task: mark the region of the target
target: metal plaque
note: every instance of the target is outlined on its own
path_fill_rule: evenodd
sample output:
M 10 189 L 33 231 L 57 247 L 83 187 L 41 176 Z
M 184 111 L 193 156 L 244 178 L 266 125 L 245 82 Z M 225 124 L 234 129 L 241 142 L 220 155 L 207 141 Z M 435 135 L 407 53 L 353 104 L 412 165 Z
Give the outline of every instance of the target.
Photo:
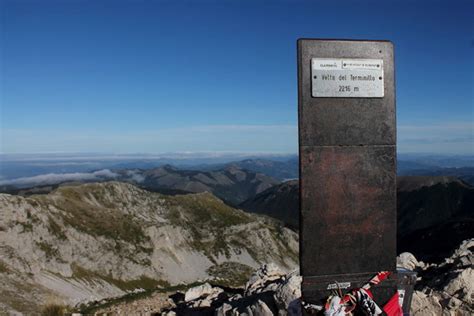
M 338 97 L 371 98 L 384 97 L 384 85 L 383 60 L 379 59 L 345 59 L 311 58 L 312 94 L 313 97 Z

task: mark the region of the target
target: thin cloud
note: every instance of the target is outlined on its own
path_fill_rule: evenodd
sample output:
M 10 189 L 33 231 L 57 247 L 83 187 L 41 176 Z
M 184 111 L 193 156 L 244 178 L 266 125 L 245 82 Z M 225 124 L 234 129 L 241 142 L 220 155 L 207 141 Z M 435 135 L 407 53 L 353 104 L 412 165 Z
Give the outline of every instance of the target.
M 401 125 L 398 129 L 398 144 L 400 152 L 432 152 L 444 154 L 474 154 L 474 124 L 471 122 L 447 122 L 444 124 L 431 124 Z
M 66 173 L 62 174 L 54 173 L 45 174 L 29 177 L 24 177 L 13 179 L 0 181 L 0 185 L 10 185 L 19 187 L 32 186 L 55 184 L 68 181 L 92 181 L 112 179 L 119 177 L 118 173 L 115 173 L 108 169 L 104 169 L 89 173 Z

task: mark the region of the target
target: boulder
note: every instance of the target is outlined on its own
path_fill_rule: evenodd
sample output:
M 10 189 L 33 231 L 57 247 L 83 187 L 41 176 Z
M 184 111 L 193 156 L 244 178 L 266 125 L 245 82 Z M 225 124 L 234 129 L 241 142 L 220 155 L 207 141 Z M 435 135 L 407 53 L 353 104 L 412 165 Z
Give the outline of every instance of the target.
M 275 291 L 274 299 L 279 311 L 279 315 L 283 316 L 288 314 L 289 307 L 293 302 L 292 309 L 300 305 L 299 303 L 299 299 L 301 296 L 301 287 L 302 277 L 294 273 L 288 276 L 288 278 L 285 278 L 282 283 L 278 285 Z
M 249 316 L 272 316 L 274 315 L 270 308 L 262 301 L 260 300 L 259 299 L 256 303 L 247 308 Z
M 185 293 L 185 302 L 190 302 L 205 297 L 210 300 L 217 297 L 219 294 L 223 292 L 223 289 L 216 287 L 212 287 L 209 283 L 205 283 L 205 284 L 191 288 Z
M 432 295 L 427 295 L 420 291 L 415 291 L 413 294 L 411 308 L 411 314 L 414 316 L 433 315 L 443 315 L 443 309 L 440 303 L 438 298 Z
M 226 303 L 225 302 L 222 306 L 217 309 L 216 310 L 215 315 L 218 316 L 225 316 L 230 314 L 233 308 L 230 304 Z
M 474 269 L 470 268 L 465 269 L 454 278 L 448 282 L 448 284 L 444 287 L 444 291 L 450 295 L 451 297 L 455 297 L 462 300 L 469 304 L 473 305 L 474 287 Z
M 416 259 L 414 255 L 408 252 L 405 252 L 400 254 L 397 258 L 397 266 L 398 268 L 402 268 L 413 271 L 418 267 L 421 266 L 420 262 Z
M 278 285 L 275 281 L 281 280 L 286 274 L 277 266 L 273 263 L 263 265 L 251 276 L 249 280 L 246 284 L 245 291 L 245 297 L 253 294 L 260 293 L 266 291 L 275 290 Z

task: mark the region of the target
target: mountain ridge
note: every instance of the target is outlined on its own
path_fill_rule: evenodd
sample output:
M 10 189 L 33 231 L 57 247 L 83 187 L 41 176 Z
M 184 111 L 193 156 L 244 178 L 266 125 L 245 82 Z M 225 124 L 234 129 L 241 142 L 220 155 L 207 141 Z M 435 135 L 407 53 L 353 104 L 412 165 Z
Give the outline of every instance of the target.
M 116 182 L 105 182 L 60 187 L 48 194 L 25 197 L 0 194 L 0 271 L 4 284 L 0 290 L 0 296 L 6 298 L 0 305 L 0 311 L 11 311 L 34 312 L 38 310 L 38 304 L 50 296 L 71 304 L 114 296 L 119 296 L 135 289 L 161 287 L 165 289 L 168 285 L 215 279 L 228 283 L 239 275 L 224 276 L 218 267 L 225 263 L 239 263 L 234 273 L 247 273 L 266 261 L 277 262 L 282 268 L 291 269 L 297 266 L 298 236 L 274 220 L 257 216 L 232 208 L 210 193 L 206 192 L 195 194 L 168 196 L 143 190 L 131 184 Z
M 280 182 L 264 174 L 247 170 L 235 165 L 227 165 L 220 169 L 207 171 L 191 170 L 184 170 L 168 164 L 157 168 L 147 169 L 100 170 L 92 173 L 93 176 L 85 175 L 83 180 L 67 180 L 48 183 L 46 174 L 39 185 L 26 186 L 28 179 L 22 179 L 16 180 L 24 184 L 15 186 L 11 184 L 1 185 L 0 189 L 5 193 L 28 195 L 39 193 L 48 193 L 60 186 L 82 183 L 117 181 L 131 183 L 149 191 L 171 194 L 211 192 L 231 205 L 237 205 L 243 201 Z M 60 178 L 60 175 L 51 175 L 55 179 Z M 78 178 L 77 175 L 71 175 L 72 178 Z M 39 181 L 38 177 L 32 178 Z

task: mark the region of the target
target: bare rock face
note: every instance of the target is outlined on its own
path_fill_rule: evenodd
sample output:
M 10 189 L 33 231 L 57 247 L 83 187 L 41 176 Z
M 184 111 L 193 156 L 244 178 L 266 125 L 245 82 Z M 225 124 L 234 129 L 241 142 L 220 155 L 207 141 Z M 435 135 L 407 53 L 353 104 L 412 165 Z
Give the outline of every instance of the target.
M 276 289 L 277 285 L 274 281 L 282 279 L 282 277 L 286 274 L 274 264 L 270 263 L 262 266 L 253 274 L 247 283 L 245 289 L 245 295 L 249 296 L 250 295 Z
M 400 254 L 397 258 L 397 267 L 402 268 L 413 271 L 419 267 L 423 267 L 423 262 L 419 262 L 415 257 L 413 254 L 406 252 Z
M 262 265 L 250 278 L 245 287 L 240 293 L 226 293 L 221 288 L 213 287 L 207 283 L 190 289 L 184 295 L 184 301 L 178 302 L 176 307 L 166 312 L 174 311 L 178 314 L 206 315 L 231 316 L 245 315 L 247 316 L 268 315 L 300 315 L 299 303 L 299 299 L 301 295 L 301 278 L 296 271 L 286 275 L 277 265 L 271 263 Z
M 216 287 L 212 287 L 209 283 L 205 283 L 205 284 L 191 288 L 185 293 L 185 302 L 189 302 L 197 299 L 203 297 L 217 297 L 219 293 L 221 293 L 224 291 L 220 288 Z
M 274 315 L 272 311 L 265 303 L 260 300 L 259 299 L 256 303 L 247 308 L 248 313 L 246 313 L 250 316 L 272 316 Z
M 301 292 L 301 287 L 302 277 L 294 272 L 286 277 L 281 284 L 279 284 L 275 291 L 274 298 L 276 304 L 278 308 L 279 314 L 277 314 L 281 316 L 290 315 L 299 315 L 301 312 L 301 306 L 300 302 Z
M 416 264 L 416 259 L 408 254 L 402 254 L 399 259 L 399 263 L 410 266 L 414 266 L 420 278 L 416 286 L 416 290 L 413 296 L 411 313 L 414 315 L 470 315 L 474 314 L 474 271 L 473 267 L 474 259 L 474 239 L 466 240 L 454 251 L 453 255 L 440 264 Z
M 18 313 L 35 314 L 50 297 L 63 304 L 73 306 L 84 303 L 97 302 L 129 294 L 137 290 L 165 289 L 172 285 L 192 283 L 201 280 L 233 281 L 233 286 L 242 286 L 253 270 L 268 262 L 275 262 L 281 270 L 292 271 L 297 265 L 298 235 L 274 220 L 250 214 L 231 207 L 210 193 L 202 193 L 171 196 L 145 191 L 133 185 L 119 182 L 109 182 L 60 187 L 48 194 L 25 197 L 0 193 L 0 314 Z M 210 302 L 200 302 L 203 307 Z
M 460 273 L 454 278 L 447 283 L 443 290 L 448 295 L 452 298 L 458 300 L 454 302 L 454 305 L 458 305 L 458 301 L 462 302 L 463 301 L 472 306 L 474 299 L 474 270 L 471 268 L 467 268 Z
M 428 295 L 420 291 L 415 291 L 412 298 L 411 311 L 413 315 L 443 315 L 443 309 L 440 303 L 438 298 L 436 296 Z
M 274 264 L 264 264 L 253 273 L 242 292 L 237 294 L 226 293 L 219 288 L 212 287 L 208 284 L 193 288 L 186 292 L 185 304 L 175 311 L 180 315 L 190 311 L 203 313 L 192 315 L 245 316 L 256 315 L 301 316 L 301 278 L 296 271 L 286 274 Z M 474 271 L 472 265 L 474 240 L 467 240 L 442 264 L 428 264 L 418 261 L 411 253 L 402 253 L 397 259 L 398 267 L 417 271 L 420 278 L 412 298 L 411 315 L 421 316 L 426 315 L 466 316 L 474 314 L 473 303 Z M 191 297 L 195 301 L 190 301 Z
M 162 315 L 206 315 L 229 316 L 254 316 L 258 315 L 297 316 L 302 316 L 301 297 L 301 277 L 296 270 L 285 274 L 276 264 L 264 264 L 253 273 L 243 289 L 220 288 L 206 283 L 189 289 L 185 294 L 174 294 L 169 297 L 182 297 L 169 303 L 170 307 L 162 311 Z M 410 253 L 403 253 L 396 259 L 399 267 L 414 269 L 418 273 L 419 279 L 413 294 L 410 315 L 419 316 L 431 315 L 436 316 L 466 316 L 474 314 L 473 302 L 474 270 L 472 266 L 474 239 L 464 241 L 456 251 L 441 264 L 431 264 L 420 262 Z

